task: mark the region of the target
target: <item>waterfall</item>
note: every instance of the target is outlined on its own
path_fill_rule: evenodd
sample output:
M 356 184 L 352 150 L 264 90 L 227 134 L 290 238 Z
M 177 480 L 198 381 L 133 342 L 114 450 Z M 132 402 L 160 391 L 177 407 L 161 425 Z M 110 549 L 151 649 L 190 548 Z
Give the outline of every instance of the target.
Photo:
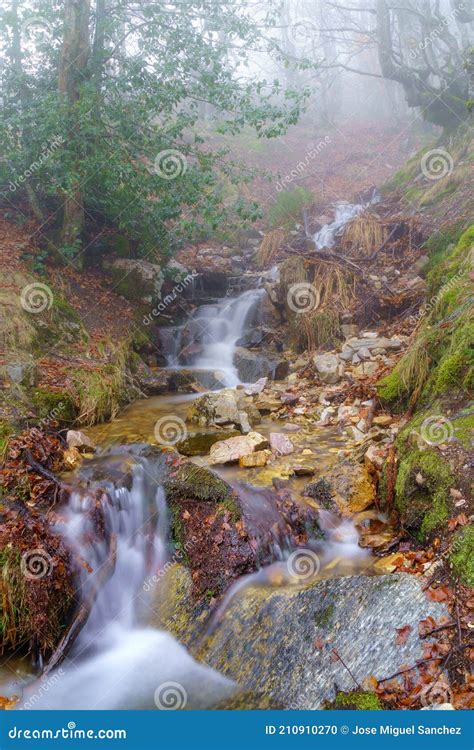
M 164 492 L 149 461 L 139 460 L 133 467 L 131 484 L 124 478 L 122 485 L 117 487 L 110 486 L 73 492 L 58 530 L 70 546 L 82 565 L 77 589 L 83 601 L 87 601 L 95 585 L 98 592 L 87 621 L 61 666 L 33 683 L 24 691 L 21 709 L 153 709 L 166 707 L 173 700 L 178 707 L 207 708 L 234 693 L 234 684 L 210 668 L 197 663 L 184 648 L 169 633 L 140 625 L 140 615 L 154 608 L 153 593 L 144 585 L 149 577 L 161 570 L 170 556 L 168 513 Z M 116 538 L 115 564 L 108 580 L 99 587 L 100 575 L 107 561 Z
M 366 202 L 358 204 L 354 204 L 344 201 L 337 202 L 335 205 L 335 215 L 333 221 L 325 225 L 313 236 L 313 240 L 317 249 L 332 248 L 345 225 L 352 219 L 362 213 L 371 205 L 378 202 L 380 198 L 378 191 L 374 188 L 371 192 L 370 196 Z
M 223 374 L 222 383 L 227 386 L 234 386 L 241 382 L 234 364 L 234 355 L 238 340 L 242 337 L 251 321 L 260 301 L 265 295 L 264 288 L 255 288 L 233 297 L 226 297 L 219 301 L 198 306 L 182 328 L 162 328 L 160 334 L 167 358 L 167 366 L 172 368 L 183 366 L 187 369 L 218 371 Z

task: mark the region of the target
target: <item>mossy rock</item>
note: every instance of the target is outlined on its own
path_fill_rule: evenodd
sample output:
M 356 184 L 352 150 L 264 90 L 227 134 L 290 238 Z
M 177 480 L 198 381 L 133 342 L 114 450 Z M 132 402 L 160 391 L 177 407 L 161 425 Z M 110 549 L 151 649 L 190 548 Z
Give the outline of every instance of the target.
M 365 691 L 352 691 L 347 693 L 343 692 L 338 692 L 334 701 L 325 706 L 326 709 L 339 710 L 382 710 L 383 707 L 378 697 L 373 693 Z
M 174 474 L 169 476 L 164 484 L 168 497 L 171 501 L 185 498 L 203 502 L 210 502 L 228 507 L 234 516 L 240 517 L 240 510 L 236 504 L 235 495 L 231 487 L 223 480 L 207 468 L 197 466 L 192 463 L 184 463 L 179 466 Z
M 401 515 L 404 525 L 418 532 L 421 537 L 425 538 L 438 529 L 446 522 L 449 516 L 449 488 L 454 484 L 454 478 L 449 466 L 436 449 L 421 450 L 409 446 L 402 455 L 395 485 L 395 504 Z M 416 478 L 420 475 L 424 483 L 419 484 Z
M 76 408 L 73 399 L 65 390 L 55 391 L 45 388 L 36 388 L 30 392 L 31 401 L 40 420 L 53 420 L 62 423 L 68 424 L 73 422 L 76 416 Z
M 449 559 L 455 574 L 463 584 L 469 587 L 474 587 L 474 525 L 472 524 L 457 532 L 454 539 L 451 553 Z
M 189 435 L 184 439 L 178 442 L 175 446 L 176 450 L 181 454 L 187 456 L 191 456 L 204 455 L 208 454 L 211 447 L 216 442 L 241 435 L 240 431 L 227 431 L 223 432 L 198 433 Z

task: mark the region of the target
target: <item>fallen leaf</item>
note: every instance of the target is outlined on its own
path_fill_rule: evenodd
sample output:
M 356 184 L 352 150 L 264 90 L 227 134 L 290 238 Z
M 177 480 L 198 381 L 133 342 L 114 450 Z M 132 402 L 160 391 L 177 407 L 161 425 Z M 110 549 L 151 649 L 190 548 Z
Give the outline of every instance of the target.
M 396 629 L 397 634 L 395 642 L 398 647 L 405 644 L 408 637 L 412 629 L 410 625 L 407 625 Z

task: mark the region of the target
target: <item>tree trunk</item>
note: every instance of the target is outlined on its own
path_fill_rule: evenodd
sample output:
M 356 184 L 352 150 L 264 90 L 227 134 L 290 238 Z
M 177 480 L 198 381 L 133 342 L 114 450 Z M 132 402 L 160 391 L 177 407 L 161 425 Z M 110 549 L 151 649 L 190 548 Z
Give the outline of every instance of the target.
M 23 113 L 27 110 L 28 104 L 28 92 L 25 82 L 24 76 L 21 43 L 21 35 L 18 17 L 18 0 L 12 0 L 11 8 L 12 14 L 12 37 L 11 54 L 12 66 L 18 80 L 18 96 L 21 110 Z M 28 181 L 25 186 L 25 190 L 33 216 L 41 223 L 45 220 L 33 185 Z M 29 130 L 23 125 L 21 134 L 22 150 L 26 156 L 28 153 L 28 147 L 32 140 L 29 135 Z
M 77 106 L 80 97 L 81 85 L 88 64 L 90 48 L 89 33 L 90 0 L 66 0 L 65 4 L 63 42 L 60 56 L 58 80 L 59 92 L 66 104 L 68 128 L 72 143 L 77 146 L 81 132 L 81 122 Z M 68 248 L 73 248 L 80 239 L 84 228 L 84 198 L 79 153 L 75 165 L 72 187 L 65 197 L 61 238 L 62 244 Z

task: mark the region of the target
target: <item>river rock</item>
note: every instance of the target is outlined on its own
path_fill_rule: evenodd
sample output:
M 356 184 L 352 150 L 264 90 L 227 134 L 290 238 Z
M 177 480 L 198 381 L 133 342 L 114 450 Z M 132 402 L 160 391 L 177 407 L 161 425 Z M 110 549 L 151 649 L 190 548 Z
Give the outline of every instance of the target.
M 274 355 L 251 351 L 243 347 L 237 347 L 234 354 L 234 364 L 242 381 L 252 383 L 263 377 L 267 377 L 276 380 L 284 379 L 287 375 L 289 370 L 289 362 L 282 358 Z
M 261 451 L 256 451 L 246 456 L 242 456 L 239 460 L 239 466 L 243 468 L 249 468 L 264 467 L 273 455 L 270 450 L 263 450 Z
M 257 432 L 251 432 L 246 435 L 238 436 L 214 443 L 211 447 L 208 460 L 210 464 L 223 464 L 236 462 L 241 458 L 261 449 L 268 447 L 268 442 L 266 438 Z
M 334 495 L 334 499 L 339 511 L 343 514 L 360 512 L 371 506 L 374 502 L 376 496 L 375 487 L 369 475 L 367 468 L 360 464 L 345 460 L 336 465 L 327 475 L 327 480 L 330 484 Z
M 95 446 L 92 440 L 86 435 L 82 432 L 78 430 L 68 430 L 66 434 L 66 441 L 69 448 L 77 448 L 79 451 L 84 450 L 86 451 L 95 450 Z
M 372 577 L 355 576 L 322 580 L 303 590 L 258 588 L 247 588 L 231 602 L 209 642 L 200 654 L 203 661 L 250 689 L 269 696 L 289 709 L 319 709 L 325 700 L 334 699 L 334 684 L 339 690 L 350 691 L 355 687 L 349 670 L 359 683 L 371 676 L 382 679 L 423 657 L 423 646 L 427 640 L 420 641 L 418 630 L 419 621 L 431 615 L 436 621 L 449 615 L 446 605 L 429 601 L 423 590 L 423 582 L 407 573 Z M 405 642 L 397 645 L 397 629 L 407 625 L 411 627 Z M 348 667 L 330 657 L 334 648 Z M 324 644 L 319 649 L 311 648 L 316 639 Z
M 174 447 L 182 455 L 188 456 L 207 455 L 212 445 L 219 441 L 222 441 L 234 437 L 239 436 L 240 433 L 236 431 L 221 432 L 188 434 L 186 438 L 176 443 Z
M 381 348 L 387 350 L 397 351 L 400 350 L 402 345 L 399 339 L 390 339 L 382 337 L 370 338 L 368 336 L 360 339 L 348 339 L 343 346 L 343 352 L 351 348 L 353 352 L 357 352 L 361 349 L 367 348 L 370 352 L 375 348 Z
M 263 377 L 256 381 L 255 383 L 247 385 L 245 389 L 245 393 L 250 396 L 261 393 L 264 389 L 268 381 L 268 377 Z
M 366 361 L 358 365 L 354 368 L 353 372 L 356 377 L 367 377 L 373 375 L 378 369 L 380 365 L 376 362 L 370 361 Z
M 293 443 L 288 436 L 282 433 L 270 433 L 269 438 L 271 447 L 273 451 L 279 455 L 288 455 L 294 452 L 295 448 Z
M 314 356 L 313 361 L 315 368 L 320 380 L 324 383 L 329 384 L 334 384 L 338 382 L 341 376 L 340 371 L 342 366 L 337 356 L 333 354 L 318 354 Z
M 247 420 L 252 426 L 260 421 L 261 414 L 254 405 L 251 397 L 247 397 L 243 390 L 227 388 L 215 393 L 208 393 L 195 400 L 188 411 L 187 418 L 190 422 L 196 423 L 202 426 L 221 425 L 237 425 L 243 432 L 248 427 Z M 246 420 L 242 420 L 242 411 L 246 414 Z

